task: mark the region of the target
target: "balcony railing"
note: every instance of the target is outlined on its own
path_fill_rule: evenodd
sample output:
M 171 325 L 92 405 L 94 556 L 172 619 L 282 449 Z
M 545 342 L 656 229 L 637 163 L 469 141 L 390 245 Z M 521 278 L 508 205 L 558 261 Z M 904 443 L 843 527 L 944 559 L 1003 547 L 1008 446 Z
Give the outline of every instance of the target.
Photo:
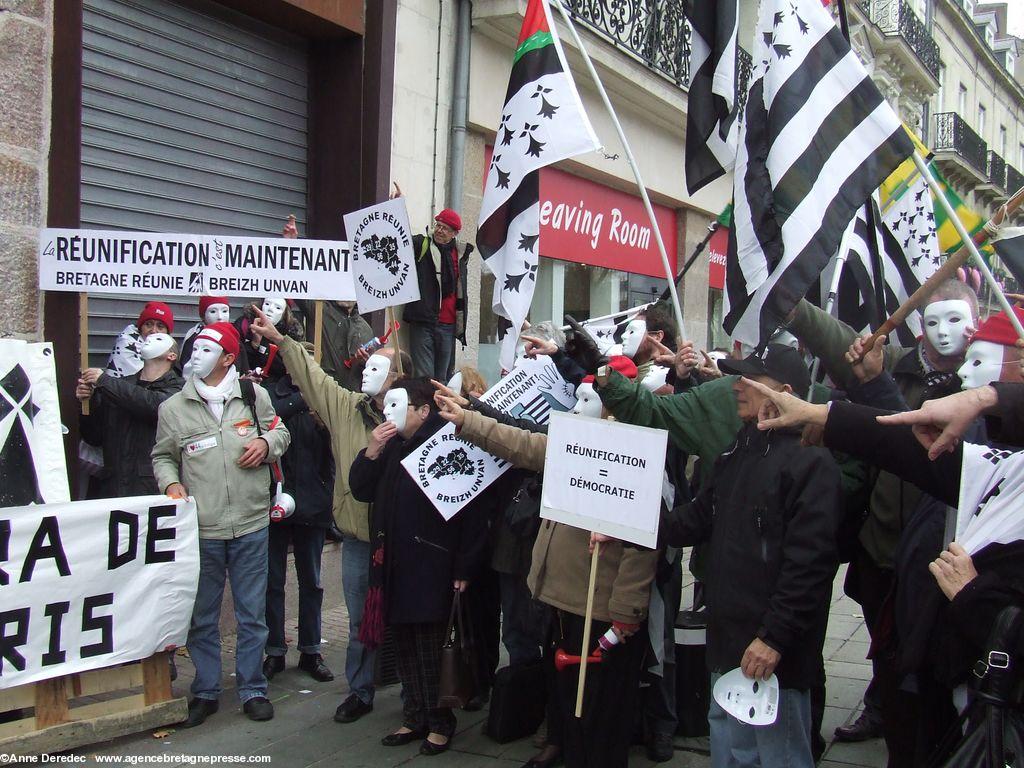
M 752 74 L 753 66 L 752 56 L 741 47 L 737 46 L 737 59 L 736 63 L 737 71 L 737 93 L 736 97 L 738 112 L 742 116 L 744 112 L 748 94 L 749 81 Z
M 928 72 L 938 81 L 940 66 L 939 48 L 925 25 L 917 16 L 905 0 L 865 0 L 861 7 L 869 10 L 871 21 L 887 36 L 897 36 L 905 42 Z
M 1006 189 L 1006 164 L 1003 158 L 992 150 L 988 150 L 986 157 L 986 173 L 990 184 L 1002 189 Z
M 566 0 L 566 5 L 574 16 L 619 48 L 638 58 L 648 66 L 672 79 L 678 86 L 687 87 L 689 83 L 690 29 L 684 18 L 682 0 Z
M 1007 165 L 1006 170 L 1007 178 L 1006 189 L 1009 195 L 1012 195 L 1024 187 L 1024 174 L 1011 165 Z
M 936 152 L 949 151 L 956 153 L 982 176 L 987 175 L 987 145 L 973 130 L 958 113 L 936 113 L 935 118 L 935 130 L 933 148 Z

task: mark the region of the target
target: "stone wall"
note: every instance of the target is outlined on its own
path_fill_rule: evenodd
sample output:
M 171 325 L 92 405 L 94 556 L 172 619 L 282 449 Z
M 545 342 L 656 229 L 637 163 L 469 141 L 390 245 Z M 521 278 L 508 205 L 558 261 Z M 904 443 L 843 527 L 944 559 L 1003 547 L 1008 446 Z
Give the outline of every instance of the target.
M 41 300 L 37 285 L 36 248 L 38 229 L 46 224 L 46 198 L 50 127 L 52 30 L 53 0 L 0 0 L 0 335 L 38 340 L 42 338 Z

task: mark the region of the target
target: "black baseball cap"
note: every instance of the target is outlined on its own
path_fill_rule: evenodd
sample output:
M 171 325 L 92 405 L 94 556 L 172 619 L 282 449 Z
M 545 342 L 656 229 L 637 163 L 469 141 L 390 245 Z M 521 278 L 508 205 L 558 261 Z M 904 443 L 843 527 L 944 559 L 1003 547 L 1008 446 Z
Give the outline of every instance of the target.
M 797 350 L 785 345 L 772 343 L 767 345 L 761 353 L 755 352 L 742 360 L 726 359 L 718 361 L 718 368 L 725 373 L 750 377 L 767 376 L 783 384 L 789 384 L 798 397 L 805 398 L 810 387 L 810 375 L 802 356 Z

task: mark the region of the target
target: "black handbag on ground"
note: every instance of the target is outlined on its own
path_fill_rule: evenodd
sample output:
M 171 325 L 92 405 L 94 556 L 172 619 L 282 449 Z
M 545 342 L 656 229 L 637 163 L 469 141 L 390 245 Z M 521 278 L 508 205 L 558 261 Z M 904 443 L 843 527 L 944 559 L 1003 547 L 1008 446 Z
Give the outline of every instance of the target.
M 491 693 L 488 718 L 485 725 L 485 734 L 498 743 L 508 743 L 535 733 L 544 720 L 546 703 L 546 688 L 543 660 L 534 663 L 503 667 L 496 672 L 494 684 Z
M 455 589 L 444 645 L 441 652 L 438 707 L 462 708 L 476 695 L 477 687 L 475 657 L 471 630 L 466 617 L 466 609 L 462 602 L 462 593 Z

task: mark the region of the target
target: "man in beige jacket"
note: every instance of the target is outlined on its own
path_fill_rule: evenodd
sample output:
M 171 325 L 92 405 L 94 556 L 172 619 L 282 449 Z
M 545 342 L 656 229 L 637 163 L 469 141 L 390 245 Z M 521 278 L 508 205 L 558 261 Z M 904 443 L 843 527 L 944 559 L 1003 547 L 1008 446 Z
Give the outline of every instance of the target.
M 300 343 L 282 334 L 258 309 L 252 328 L 269 342 L 279 345 L 279 353 L 292 380 L 311 409 L 319 415 L 331 435 L 331 444 L 336 466 L 333 506 L 334 518 L 344 537 L 342 544 L 342 584 L 349 620 L 349 638 L 346 653 L 346 675 L 350 694 L 336 710 L 335 721 L 343 723 L 353 722 L 373 710 L 375 650 L 365 647 L 358 639 L 368 585 L 370 558 L 368 505 L 354 499 L 349 488 L 349 472 L 355 457 L 367 445 L 371 431 L 383 421 L 382 412 L 384 397 L 399 375 L 394 359 L 394 349 L 389 347 L 378 350 L 366 360 L 362 377 L 362 392 L 353 392 L 342 387 L 306 353 Z M 403 371 L 411 371 L 411 359 L 402 352 Z
M 253 387 L 254 398 L 245 401 L 234 363 L 239 350 L 239 335 L 231 323 L 221 322 L 206 326 L 195 338 L 191 360 L 191 374 L 182 391 L 165 401 L 159 408 L 156 441 L 151 455 L 158 487 L 172 498 L 195 497 L 198 510 L 200 542 L 200 576 L 187 645 L 195 670 L 185 727 L 197 726 L 217 710 L 221 686 L 221 653 L 219 625 L 225 578 L 230 577 L 237 626 L 236 687 L 246 715 L 254 721 L 271 720 L 274 708 L 266 696 L 267 683 L 260 666 L 268 632 L 265 619 L 271 474 L 267 466 L 282 455 L 291 441 L 287 429 L 275 415 L 267 394 L 260 386 Z

